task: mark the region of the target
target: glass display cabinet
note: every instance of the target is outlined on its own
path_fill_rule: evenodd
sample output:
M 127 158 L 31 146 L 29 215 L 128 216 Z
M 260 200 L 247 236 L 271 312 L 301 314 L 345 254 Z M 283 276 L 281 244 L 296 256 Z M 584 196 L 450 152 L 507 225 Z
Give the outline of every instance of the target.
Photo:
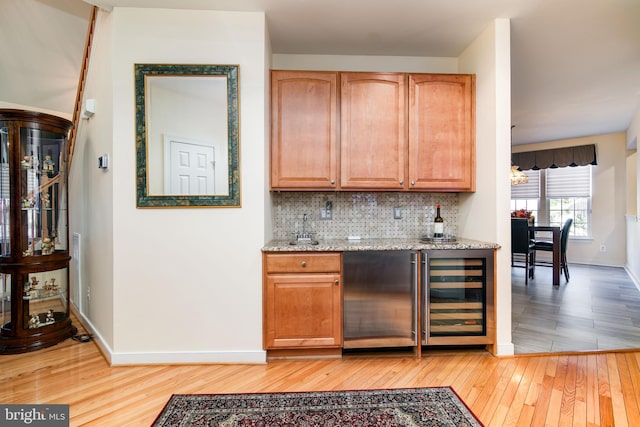
M 71 322 L 69 308 L 69 275 L 67 175 L 68 135 L 72 125 L 71 121 L 47 114 L 11 109 L 0 109 L 0 324 L 0 354 L 18 353 L 35 350 L 56 344 L 74 335 L 77 331 Z

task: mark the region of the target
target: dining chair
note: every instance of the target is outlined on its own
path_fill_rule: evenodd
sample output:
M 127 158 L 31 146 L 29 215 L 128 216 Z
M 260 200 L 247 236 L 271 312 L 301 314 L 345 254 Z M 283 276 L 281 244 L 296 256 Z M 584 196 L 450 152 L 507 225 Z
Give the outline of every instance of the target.
M 566 220 L 561 229 L 560 236 L 560 268 L 564 275 L 567 282 L 568 282 L 570 277 L 566 255 L 566 251 L 568 242 L 568 238 L 570 233 L 570 229 L 572 225 L 573 219 L 570 218 Z M 553 243 L 549 241 L 540 240 L 536 240 L 534 245 L 536 251 L 540 251 L 553 252 Z
M 526 272 L 525 279 L 525 285 L 527 285 L 529 277 L 533 280 L 535 271 L 535 242 L 531 239 L 529 219 L 525 218 L 511 218 L 511 267 L 524 267 Z M 515 255 L 524 255 L 524 265 L 518 264 Z

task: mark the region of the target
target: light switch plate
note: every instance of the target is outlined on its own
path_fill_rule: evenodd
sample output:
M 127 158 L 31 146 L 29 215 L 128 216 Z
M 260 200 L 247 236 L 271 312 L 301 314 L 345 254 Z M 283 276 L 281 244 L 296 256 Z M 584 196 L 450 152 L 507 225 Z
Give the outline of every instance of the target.
M 109 156 L 106 154 L 104 154 L 98 157 L 98 168 L 103 169 L 105 170 L 109 168 Z

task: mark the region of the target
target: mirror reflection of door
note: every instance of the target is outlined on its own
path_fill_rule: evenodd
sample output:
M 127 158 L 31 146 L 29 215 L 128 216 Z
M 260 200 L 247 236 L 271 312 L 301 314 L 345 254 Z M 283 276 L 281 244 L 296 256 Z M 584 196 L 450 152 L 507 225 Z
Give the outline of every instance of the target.
M 190 76 L 161 75 L 145 77 L 147 89 L 146 109 L 148 114 L 147 139 L 148 190 L 150 195 L 229 195 L 229 189 L 227 89 L 227 76 Z M 195 146 L 211 147 L 216 144 L 216 169 L 215 176 L 209 166 L 207 172 L 210 177 L 205 177 L 205 164 L 211 165 L 213 154 L 206 153 L 204 148 L 196 149 Z M 184 145 L 174 153 L 166 142 L 167 135 Z M 175 186 L 167 178 L 167 172 L 175 175 Z
M 165 194 L 197 195 L 218 194 L 216 187 L 216 148 L 213 144 L 201 143 L 178 137 L 165 136 Z

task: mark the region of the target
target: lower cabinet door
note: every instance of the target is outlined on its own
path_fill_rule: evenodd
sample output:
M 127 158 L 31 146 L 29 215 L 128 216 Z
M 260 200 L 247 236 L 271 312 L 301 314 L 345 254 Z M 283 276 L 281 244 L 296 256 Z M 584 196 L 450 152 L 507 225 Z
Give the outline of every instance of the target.
M 268 275 L 266 280 L 265 317 L 265 326 L 264 345 L 266 349 L 285 348 L 341 347 L 342 343 L 342 300 L 339 274 L 284 274 L 282 275 Z

